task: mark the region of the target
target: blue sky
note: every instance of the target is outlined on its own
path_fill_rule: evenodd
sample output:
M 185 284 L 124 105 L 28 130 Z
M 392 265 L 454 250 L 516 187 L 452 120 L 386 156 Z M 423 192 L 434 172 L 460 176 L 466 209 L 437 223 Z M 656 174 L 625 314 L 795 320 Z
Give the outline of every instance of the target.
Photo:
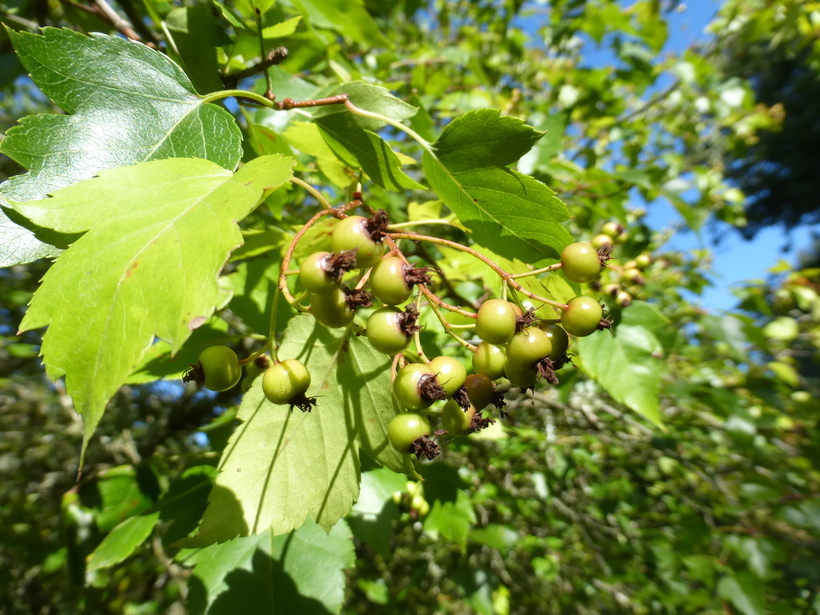
M 808 249 L 812 242 L 810 227 L 802 227 L 794 230 L 790 239 L 780 228 L 769 228 L 758 233 L 754 240 L 745 242 L 736 231 L 724 226 L 719 234 L 721 240 L 718 246 L 712 246 L 708 233 L 701 237 L 691 232 L 677 234 L 668 245 L 671 249 L 686 250 L 708 247 L 712 249 L 714 258 L 712 279 L 715 283 L 697 301 L 705 308 L 719 310 L 731 309 L 737 302 L 730 289 L 745 280 L 765 278 L 769 269 L 782 259 L 795 264 L 800 249 Z M 668 51 L 679 52 L 695 42 L 707 40 L 710 35 L 705 30 L 721 3 L 715 0 L 694 0 L 679 12 L 670 15 L 670 35 L 666 47 Z M 647 222 L 652 228 L 661 229 L 681 223 L 681 218 L 673 208 L 665 203 L 655 203 L 650 207 Z M 788 243 L 794 248 L 784 255 L 782 247 Z M 815 233 L 820 231 L 820 227 L 814 226 Z

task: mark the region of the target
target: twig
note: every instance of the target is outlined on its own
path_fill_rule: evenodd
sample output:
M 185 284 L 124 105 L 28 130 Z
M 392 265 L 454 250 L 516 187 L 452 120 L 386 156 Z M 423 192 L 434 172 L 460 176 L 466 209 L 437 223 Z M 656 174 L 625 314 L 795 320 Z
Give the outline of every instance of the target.
M 99 15 L 107 22 L 129 39 L 137 41 L 142 41 L 142 37 L 134 30 L 130 22 L 119 16 L 113 8 L 103 0 L 91 0 L 96 8 Z
M 268 68 L 282 63 L 288 56 L 288 49 L 282 46 L 271 51 L 259 62 L 245 69 L 224 75 L 222 79 L 226 87 L 234 88 L 240 80 L 247 78 L 264 71 Z

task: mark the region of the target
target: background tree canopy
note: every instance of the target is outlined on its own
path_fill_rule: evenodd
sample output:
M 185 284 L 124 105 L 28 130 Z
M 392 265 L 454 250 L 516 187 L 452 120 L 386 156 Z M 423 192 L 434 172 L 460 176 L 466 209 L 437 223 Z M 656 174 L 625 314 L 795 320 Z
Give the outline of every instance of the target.
M 797 266 L 774 262 L 768 276 L 735 289 L 737 309 L 718 313 L 695 304 L 710 282 L 709 251 L 674 252 L 667 245 L 674 231 L 649 227 L 646 212 L 670 203 L 694 234 L 710 224 L 751 237 L 765 226 L 815 223 L 819 3 L 725 0 L 700 43 L 681 50 L 667 43 L 685 8 L 680 2 L 594 0 L 516 1 L 241 0 L 228 2 L 96 1 L 2 3 L 0 245 L 0 582 L 2 613 L 729 613 L 820 613 L 820 433 L 818 429 L 820 281 L 816 250 Z M 436 269 L 429 289 L 461 311 L 442 324 L 426 306 L 418 339 L 428 356 L 448 355 L 471 367 L 469 314 L 492 296 L 548 296 L 561 305 L 580 292 L 601 301 L 615 328 L 572 340 L 558 383 L 524 391 L 500 379 L 507 404 L 492 427 L 464 438 L 440 437 L 444 453 L 432 461 L 414 461 L 389 447 L 385 427 L 398 408 L 390 392 L 390 360 L 357 334 L 366 316 L 341 329 L 321 329 L 286 300 L 303 290 L 294 274 L 277 290 L 280 268 L 293 272 L 316 250 L 331 250 L 332 220 L 311 221 L 321 202 L 358 204 L 359 189 L 366 206 L 386 211 L 398 235 L 415 230 L 440 242 L 396 238 L 409 261 Z M 309 414 L 265 403 L 261 378 L 247 366 L 240 384 L 218 393 L 181 380 L 205 347 L 228 344 L 243 358 L 261 353 L 270 334 L 281 357 L 301 356 L 310 366 L 317 405 Z M 610 265 L 588 286 L 558 272 L 501 280 L 476 254 L 515 275 L 556 264 L 570 241 L 614 242 Z M 353 104 L 303 107 L 290 103 L 347 94 Z M 159 225 L 174 230 L 169 236 L 143 235 Z M 558 314 L 535 301 L 540 319 Z

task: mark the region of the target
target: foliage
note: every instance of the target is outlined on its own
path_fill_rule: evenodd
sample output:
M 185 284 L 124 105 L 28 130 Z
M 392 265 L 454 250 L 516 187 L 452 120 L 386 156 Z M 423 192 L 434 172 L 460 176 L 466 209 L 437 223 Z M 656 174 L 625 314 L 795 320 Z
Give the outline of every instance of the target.
M 727 2 L 712 27 L 716 35 L 711 54 L 723 75 L 746 80 L 752 85 L 759 108 L 766 114 L 760 118 L 759 130 L 750 131 L 740 142 L 726 144 L 716 139 L 716 147 L 726 148 L 726 176 L 748 196 L 749 203 L 746 209 L 748 224 L 742 231 L 748 237 L 767 225 L 781 224 L 787 228 L 819 220 L 814 196 L 817 191 L 815 167 L 810 161 L 814 144 L 820 136 L 820 125 L 814 105 L 805 103 L 820 96 L 820 45 L 817 39 L 818 20 L 816 4 L 801 2 L 786 2 L 774 4 L 763 2 Z
M 731 1 L 716 16 L 714 45 L 662 55 L 673 14 L 648 1 L 467 2 L 294 2 L 118 3 L 127 21 L 101 1 L 85 12 L 73 4 L 6 6 L 3 72 L 4 181 L 0 192 L 0 396 L 0 522 L 7 531 L 0 549 L 0 579 L 11 589 L 1 609 L 31 613 L 255 612 L 311 613 L 820 612 L 818 431 L 820 278 L 816 269 L 775 268 L 770 279 L 738 289 L 738 311 L 712 315 L 691 302 L 708 282 L 708 255 L 668 253 L 664 235 L 648 229 L 640 208 L 668 200 L 696 233 L 708 222 L 747 224 L 736 160 L 755 170 L 784 150 L 776 137 L 809 124 L 788 113 L 779 134 L 778 97 L 767 97 L 773 72 L 761 44 L 776 39 L 788 58 L 814 18 L 796 3 L 758 15 Z M 388 424 L 401 409 L 390 389 L 396 362 L 367 343 L 365 307 L 348 326 L 329 330 L 312 319 L 295 270 L 310 254 L 327 249 L 344 208 L 387 212 L 390 251 L 435 272 L 412 301 L 423 310 L 407 361 L 447 354 L 469 366 L 474 314 L 485 298 L 504 295 L 550 321 L 579 293 L 603 300 L 614 329 L 572 340 L 570 364 L 555 368 L 560 383 L 526 392 L 499 380 L 507 405 L 491 426 L 465 438 L 434 436 L 445 452 L 424 463 L 389 446 Z M 304 413 L 266 401 L 254 359 L 299 358 L 312 374 Z M 184 384 L 204 347 L 228 344 L 246 361 L 242 384 L 218 393 Z M 560 274 L 562 250 L 574 240 L 593 241 L 604 232 L 615 245 L 608 268 L 587 288 Z M 792 189 L 801 175 L 794 160 L 781 163 L 797 173 L 781 186 L 764 173 L 741 188 Z M 744 49 L 757 60 L 742 74 L 734 61 Z M 341 271 L 335 283 L 366 286 L 366 279 Z M 52 385 L 39 372 L 36 356 L 42 355 Z M 720 29 L 735 18 L 744 28 Z

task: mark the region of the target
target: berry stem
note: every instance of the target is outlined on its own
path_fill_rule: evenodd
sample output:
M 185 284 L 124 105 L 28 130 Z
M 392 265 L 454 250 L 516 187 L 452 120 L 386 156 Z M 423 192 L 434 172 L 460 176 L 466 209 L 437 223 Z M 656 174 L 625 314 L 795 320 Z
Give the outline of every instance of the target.
M 436 294 L 431 291 L 424 285 L 419 285 L 419 289 L 431 303 L 434 303 L 443 308 L 449 311 L 461 314 L 466 317 L 475 319 L 477 314 L 445 302 L 439 298 Z M 410 265 L 403 253 L 396 244 L 391 235 L 386 236 L 384 240 L 388 246 L 405 264 Z M 409 235 L 409 237 L 414 237 L 417 235 Z
M 255 18 L 259 43 L 260 49 L 260 61 L 264 61 L 266 54 L 265 44 L 263 34 L 262 12 L 259 8 L 255 8 Z M 264 71 L 266 83 L 266 92 L 271 93 L 273 88 L 270 73 L 267 66 Z
M 247 99 L 266 107 L 275 108 L 274 103 L 269 99 L 254 92 L 236 89 L 224 90 L 214 92 L 201 98 L 203 104 L 212 103 L 227 98 Z
M 282 284 L 279 284 L 274 290 L 273 298 L 270 315 L 269 333 L 267 347 L 270 347 L 272 359 L 275 364 L 278 361 L 277 356 L 276 333 L 276 320 L 278 308 L 278 299 Z M 284 272 L 284 266 L 280 271 L 280 281 L 285 279 L 281 272 Z M 286 282 L 284 287 L 287 289 Z
M 299 178 L 295 177 L 291 177 L 290 182 L 296 185 L 300 186 L 310 193 L 320 204 L 325 210 L 332 209 L 331 205 L 329 203 L 325 198 L 325 197 L 309 184 Z
M 238 361 L 239 365 L 244 365 L 252 362 L 264 354 L 270 349 L 272 348 L 269 344 L 265 344 L 262 348 L 255 352 L 250 355 L 244 359 Z M 275 356 L 275 346 L 272 354 L 274 357 L 273 361 L 276 361 Z
M 278 286 L 288 303 L 299 309 L 300 309 L 296 304 L 296 300 L 290 292 L 287 286 L 287 273 L 289 264 L 296 246 L 302 237 L 318 220 L 327 215 L 336 215 L 336 210 L 332 208 L 326 208 L 314 215 L 296 234 L 289 245 L 282 262 L 278 282 Z
M 430 360 L 425 355 L 420 338 L 421 328 L 417 328 L 413 335 L 414 344 L 417 353 L 424 363 L 429 364 Z M 420 293 L 416 296 L 415 305 L 417 314 L 421 312 L 422 293 Z
M 450 220 L 440 219 L 429 219 L 390 224 L 387 230 L 390 231 L 395 231 L 396 229 L 409 228 L 421 225 L 439 225 L 456 226 Z
M 449 323 L 441 312 L 438 306 L 434 303 L 429 303 L 430 308 L 433 310 L 446 333 L 461 345 L 472 352 L 475 352 L 476 346 L 463 339 L 463 338 L 453 331 L 454 326 Z M 471 328 L 475 325 L 455 325 L 466 328 L 469 327 Z
M 520 293 L 535 301 L 538 301 L 562 310 L 566 310 L 568 305 L 545 298 L 526 289 L 514 280 L 512 275 L 507 272 L 490 259 L 477 251 L 453 241 L 441 238 L 410 233 L 391 233 L 392 239 L 407 239 L 417 241 L 424 241 L 447 246 L 470 254 L 487 265 L 508 284 Z
M 558 262 L 558 263 L 538 269 L 516 274 L 509 274 L 510 279 L 517 279 L 549 272 L 555 271 L 562 268 L 563 266 L 562 262 Z

